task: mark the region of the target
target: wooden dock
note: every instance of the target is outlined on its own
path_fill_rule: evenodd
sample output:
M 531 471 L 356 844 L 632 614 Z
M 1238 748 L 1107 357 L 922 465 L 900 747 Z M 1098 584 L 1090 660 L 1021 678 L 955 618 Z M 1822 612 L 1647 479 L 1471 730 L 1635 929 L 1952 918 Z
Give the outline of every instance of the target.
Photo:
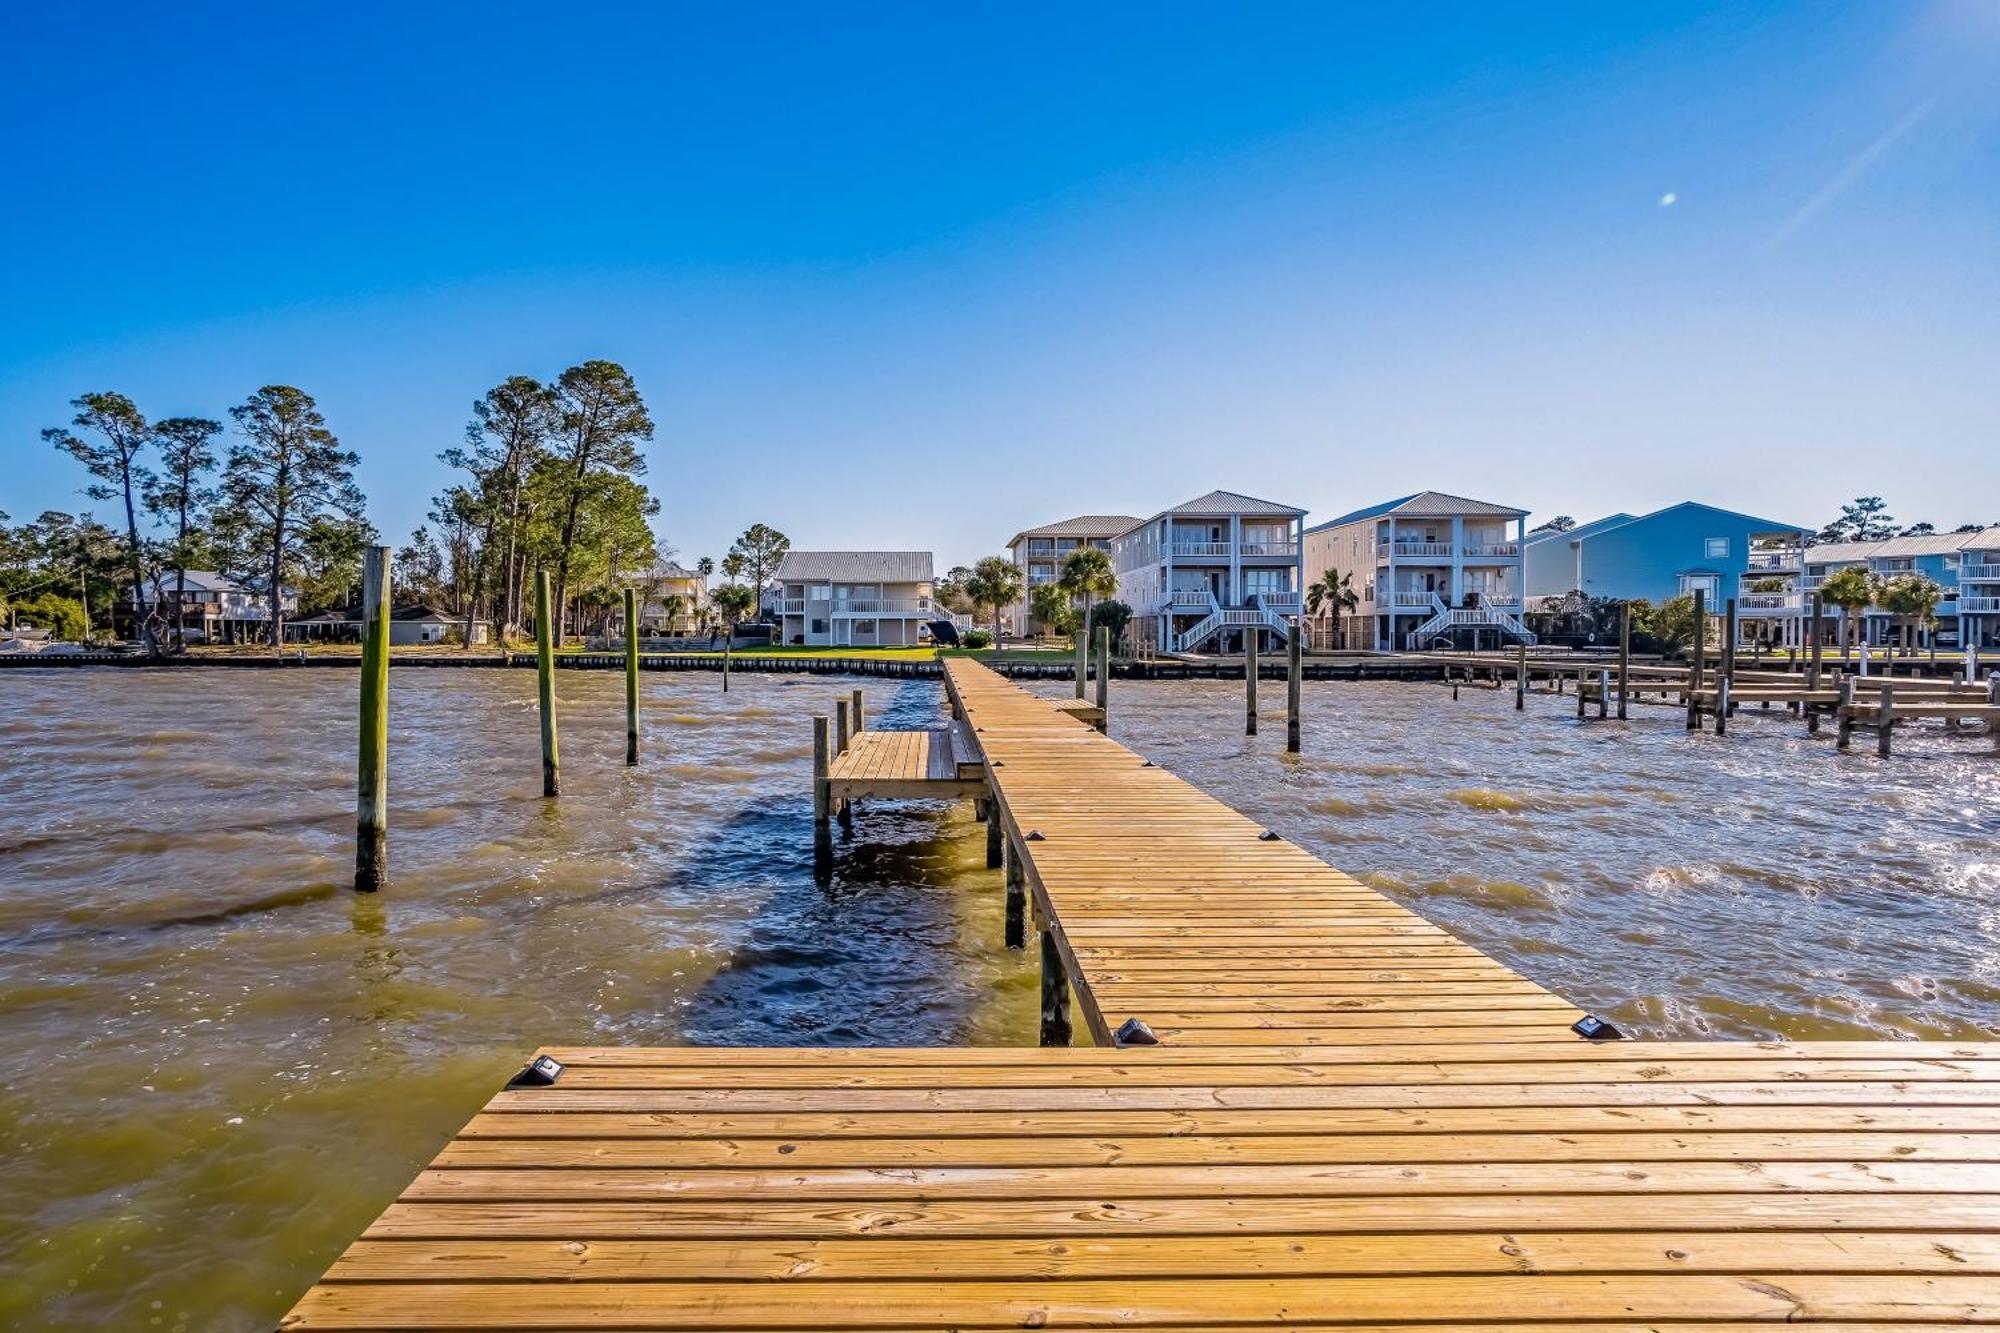
M 1061 1049 L 553 1049 L 554 1082 L 500 1091 L 284 1318 L 289 1330 L 835 1330 L 1316 1328 L 1363 1332 L 1747 1333 L 1753 1325 L 1811 1321 L 1834 1333 L 2000 1322 L 2000 1043 L 1586 1042 L 1568 1030 L 1576 1009 L 1042 701 L 972 664 L 951 663 L 947 684 L 979 754 L 988 813 L 1043 927 L 1044 957 L 1073 984 L 1090 1033 L 1104 1041 L 1125 1017 L 1145 1015 L 1160 1043 Z

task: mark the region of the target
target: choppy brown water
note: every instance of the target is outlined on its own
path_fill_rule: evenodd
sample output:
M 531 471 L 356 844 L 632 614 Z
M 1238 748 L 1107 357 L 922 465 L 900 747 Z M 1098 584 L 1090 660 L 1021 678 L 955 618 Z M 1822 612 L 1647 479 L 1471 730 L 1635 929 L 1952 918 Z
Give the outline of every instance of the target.
M 353 676 L 336 672 L 16 672 L 0 678 L 0 1088 L 8 1170 L 0 1197 L 0 1327 L 264 1329 L 537 1043 L 1008 1043 L 1032 1040 L 1032 957 L 1000 949 L 999 893 L 965 809 L 888 803 L 864 811 L 827 887 L 812 880 L 806 715 L 857 682 L 885 726 L 935 717 L 934 684 L 739 675 L 725 700 L 714 676 L 647 676 L 647 764 L 624 769 L 621 679 L 607 672 L 562 675 L 566 797 L 543 802 L 528 673 L 426 670 L 394 674 L 392 889 L 372 899 L 350 893 Z M 2000 1028 L 2000 769 L 1986 741 L 1905 740 L 1888 766 L 1746 714 L 1732 738 L 1692 737 L 1650 709 L 1630 726 L 1576 724 L 1564 700 L 1538 699 L 1516 716 L 1509 695 L 1392 684 L 1308 684 L 1305 757 L 1283 756 L 1281 722 L 1244 741 L 1239 686 L 1196 682 L 1117 687 L 1113 734 L 1577 1001 L 1653 1035 L 1974 1035 Z

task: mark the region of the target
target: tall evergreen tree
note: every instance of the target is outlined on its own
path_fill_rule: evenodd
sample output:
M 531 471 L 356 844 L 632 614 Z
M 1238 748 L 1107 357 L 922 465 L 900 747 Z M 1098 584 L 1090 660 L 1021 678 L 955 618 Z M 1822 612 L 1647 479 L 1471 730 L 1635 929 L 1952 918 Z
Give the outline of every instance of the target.
M 480 536 L 478 557 L 471 565 L 470 601 L 477 603 L 490 577 L 497 593 L 494 618 L 503 629 L 523 623 L 522 604 L 527 567 L 526 536 L 528 480 L 546 458 L 560 419 L 553 389 L 531 376 L 514 375 L 492 389 L 474 404 L 464 447 L 444 451 L 441 460 L 472 474 L 471 497 L 476 503 Z M 467 502 L 453 499 L 451 512 L 459 514 Z
M 99 481 L 88 488 L 90 497 L 101 500 L 122 499 L 126 522 L 126 553 L 136 617 L 149 646 L 153 640 L 143 569 L 142 549 L 137 526 L 137 497 L 151 480 L 151 474 L 137 459 L 151 437 L 150 427 L 133 402 L 121 393 L 89 393 L 71 401 L 77 412 L 71 425 L 101 438 L 93 441 L 60 426 L 43 430 L 42 438 L 77 459 Z
M 565 626 L 566 602 L 580 516 L 593 473 L 609 473 L 632 477 L 644 472 L 646 463 L 639 444 L 652 438 L 654 427 L 635 383 L 625 368 L 607 360 L 591 360 L 563 371 L 553 386 L 560 423 L 555 445 L 561 477 L 557 501 L 563 516 L 557 544 L 555 602 L 555 628 L 559 639 Z
M 184 603 L 187 571 L 201 546 L 201 528 L 219 493 L 204 481 L 219 462 L 214 443 L 223 428 L 216 420 L 178 416 L 157 423 L 153 430 L 160 456 L 160 472 L 145 489 L 144 499 L 147 510 L 171 531 L 163 550 L 167 565 L 175 573 L 172 629 L 177 643 L 184 637 Z
M 359 455 L 342 449 L 310 395 L 292 386 L 274 385 L 261 388 L 246 402 L 229 410 L 243 439 L 229 448 L 222 489 L 230 524 L 242 544 L 236 560 L 266 586 L 273 646 L 282 643 L 284 581 L 311 568 L 321 575 L 352 542 L 357 527 L 365 528 L 362 512 L 366 501 L 352 479 Z
M 764 587 L 790 549 L 789 537 L 764 523 L 756 523 L 746 530 L 730 548 L 730 553 L 741 557 L 743 570 L 750 576 L 750 585 L 761 603 Z

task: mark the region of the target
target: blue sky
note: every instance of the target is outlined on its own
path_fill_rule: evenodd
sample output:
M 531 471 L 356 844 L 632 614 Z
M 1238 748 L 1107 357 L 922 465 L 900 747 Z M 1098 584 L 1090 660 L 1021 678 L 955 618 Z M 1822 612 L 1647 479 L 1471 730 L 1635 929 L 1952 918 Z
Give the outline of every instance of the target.
M 947 564 L 997 550 L 1017 528 L 1085 510 L 1144 513 L 1219 485 L 1301 504 L 1321 517 L 1428 486 L 1585 518 L 1693 498 L 1813 524 L 1860 490 L 1883 493 L 1904 520 L 2000 520 L 2000 3 L 1657 5 L 601 6 L 582 16 L 540 6 L 9 6 L 0 28 L 0 511 L 84 508 L 77 468 L 38 440 L 79 391 L 116 387 L 153 415 L 218 415 L 268 381 L 306 387 L 362 463 L 372 519 L 396 541 L 421 519 L 475 396 L 501 377 L 610 356 L 635 372 L 660 428 L 650 454 L 662 536 L 686 558 L 717 553 L 751 521 L 775 523 L 801 546 L 932 547 Z

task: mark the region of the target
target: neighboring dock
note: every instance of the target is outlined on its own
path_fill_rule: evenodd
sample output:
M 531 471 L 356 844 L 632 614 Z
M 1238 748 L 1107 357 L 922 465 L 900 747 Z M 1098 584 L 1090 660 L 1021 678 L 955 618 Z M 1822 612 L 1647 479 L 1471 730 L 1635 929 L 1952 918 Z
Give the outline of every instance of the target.
M 285 1317 L 285 1329 L 808 1330 L 1341 1328 L 1353 1333 L 1577 1330 L 1742 1333 L 1755 1324 L 1814 1320 L 1834 1333 L 2000 1321 L 2000 1044 L 1583 1041 L 1572 1006 L 980 665 L 950 662 L 946 682 L 960 725 L 915 732 L 845 733 L 846 781 L 923 770 L 948 746 L 951 774 L 915 791 L 979 799 L 1007 866 L 1002 881 L 1043 927 L 1044 1041 L 1066 1041 L 1071 986 L 1092 1037 L 1110 1042 L 1131 1017 L 1151 1030 L 1091 1049 L 551 1049 L 543 1082 L 501 1090 Z

